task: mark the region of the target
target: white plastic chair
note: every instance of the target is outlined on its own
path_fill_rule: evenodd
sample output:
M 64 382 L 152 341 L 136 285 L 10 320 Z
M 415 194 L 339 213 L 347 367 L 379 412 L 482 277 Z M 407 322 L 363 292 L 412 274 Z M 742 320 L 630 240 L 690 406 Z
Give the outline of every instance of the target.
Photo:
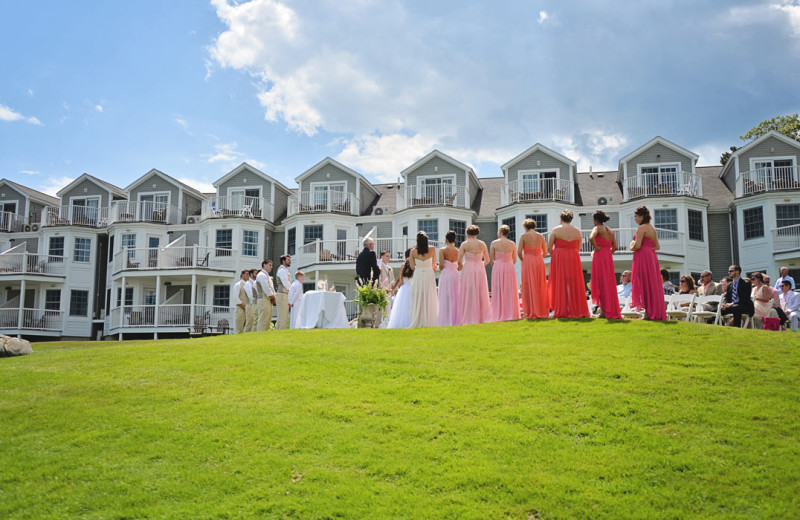
M 667 314 L 669 319 L 672 319 L 688 321 L 691 319 L 696 294 L 688 294 L 684 295 L 678 294 L 673 294 L 670 299 L 667 309 Z M 682 303 L 688 303 L 688 306 L 683 306 Z
M 622 318 L 636 319 L 640 318 L 644 316 L 644 312 L 634 310 L 630 307 L 631 301 L 631 297 L 625 298 L 620 301 L 620 302 L 623 307 L 621 311 Z
M 252 218 L 253 216 L 250 204 L 244 204 L 240 213 L 240 217 L 247 217 Z
M 223 215 L 221 211 L 216 207 L 216 203 L 215 201 L 211 201 L 210 211 L 212 217 L 222 217 Z
M 714 318 L 713 324 L 716 325 L 721 322 L 721 306 L 723 298 L 721 295 L 710 295 L 706 296 L 699 296 L 695 299 L 694 310 L 692 314 L 693 321 L 700 323 L 707 323 L 707 320 Z M 716 311 L 709 311 L 705 309 L 705 304 L 711 304 L 716 303 Z

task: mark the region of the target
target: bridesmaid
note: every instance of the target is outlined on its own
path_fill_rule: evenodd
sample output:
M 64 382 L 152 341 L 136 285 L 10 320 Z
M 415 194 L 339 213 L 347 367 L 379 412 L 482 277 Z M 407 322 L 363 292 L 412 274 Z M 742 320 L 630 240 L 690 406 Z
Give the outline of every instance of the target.
M 532 219 L 523 220 L 523 226 L 526 231 L 520 237 L 519 241 L 518 256 L 522 262 L 521 275 L 522 309 L 524 316 L 529 319 L 536 318 L 549 318 L 549 306 L 545 265 L 543 257 L 547 255 L 547 242 L 541 234 L 536 231 L 536 222 Z
M 467 238 L 460 247 L 458 260 L 463 264 L 460 291 L 459 307 L 461 324 L 485 323 L 491 321 L 491 311 L 488 290 L 488 285 L 485 267 L 489 261 L 489 253 L 484 242 L 477 238 L 480 232 L 480 228 L 474 224 L 466 229 Z
M 414 273 L 414 281 L 412 285 L 410 306 L 411 320 L 410 327 L 431 327 L 437 325 L 438 308 L 436 280 L 434 271 L 437 267 L 436 260 L 436 249 L 430 246 L 427 235 L 424 231 L 418 231 L 416 238 L 416 247 L 412 248 L 409 258 L 409 264 Z
M 645 315 L 642 319 L 659 320 L 666 320 L 667 318 L 660 268 L 656 252 L 660 247 L 656 230 L 650 222 L 651 218 L 649 210 L 646 206 L 639 206 L 633 214 L 638 226 L 630 249 L 633 250 L 631 308 L 644 309 Z
M 593 215 L 594 227 L 590 235 L 590 241 L 594 249 L 592 257 L 591 276 L 591 287 L 592 301 L 602 309 L 602 317 L 610 319 L 622 319 L 621 315 L 612 255 L 618 248 L 615 234 L 605 223 L 610 219 L 605 212 L 598 210 Z
M 520 318 L 520 312 L 518 286 L 515 266 L 516 260 L 516 244 L 507 238 L 511 228 L 507 225 L 501 225 L 498 231 L 498 238 L 490 245 L 490 259 L 493 266 L 492 273 L 491 308 L 493 321 L 501 321 L 516 320 Z
M 450 230 L 445 234 L 445 247 L 439 250 L 439 265 L 440 271 L 438 295 L 439 308 L 437 326 L 454 326 L 460 324 L 459 301 L 459 287 L 460 283 L 458 271 L 463 267 L 458 259 L 460 251 L 455 247 L 456 235 L 454 231 Z
M 561 223 L 551 231 L 548 243 L 548 250 L 551 254 L 549 288 L 549 297 L 555 318 L 565 318 L 590 317 L 584 286 L 583 271 L 579 251 L 582 240 L 581 230 L 570 224 L 573 219 L 573 212 L 569 210 L 563 210 L 560 216 Z

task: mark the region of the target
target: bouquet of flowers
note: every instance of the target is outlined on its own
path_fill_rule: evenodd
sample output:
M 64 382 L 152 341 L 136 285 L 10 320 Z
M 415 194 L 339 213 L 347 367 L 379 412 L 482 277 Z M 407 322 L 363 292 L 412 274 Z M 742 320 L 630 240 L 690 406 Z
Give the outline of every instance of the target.
M 327 291 L 328 287 L 327 280 L 323 279 L 318 281 L 317 280 L 316 289 L 319 291 Z
M 377 282 L 374 283 L 366 282 L 359 280 L 357 283 L 356 296 L 354 300 L 358 306 L 365 306 L 371 304 L 377 304 L 382 312 L 386 308 L 389 302 L 389 292 L 386 288 L 382 287 L 381 288 Z

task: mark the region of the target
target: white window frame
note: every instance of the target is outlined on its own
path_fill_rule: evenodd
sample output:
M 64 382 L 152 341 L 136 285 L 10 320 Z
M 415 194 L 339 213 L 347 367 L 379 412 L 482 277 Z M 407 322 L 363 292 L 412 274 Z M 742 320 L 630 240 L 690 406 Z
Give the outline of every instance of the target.
M 246 190 L 258 190 L 257 202 L 250 204 L 250 211 L 261 209 L 260 205 L 263 198 L 263 186 L 259 185 L 255 185 L 253 186 L 246 186 L 228 187 L 227 190 L 228 207 L 226 209 L 237 211 L 241 209 L 247 202 Z M 237 199 L 237 203 L 234 203 L 234 197 L 242 197 Z
M 92 237 L 78 235 L 73 236 L 72 244 L 73 248 L 71 257 L 74 263 L 85 265 L 92 263 L 92 255 L 91 257 L 93 246 L 92 241 Z M 88 254 L 88 258 L 86 261 L 78 260 L 76 258 L 76 252 L 79 250 L 75 247 L 76 245 L 76 241 L 80 239 L 81 240 L 88 240 L 89 244 Z M 81 249 L 82 252 L 86 250 Z
M 439 179 L 440 182 L 431 184 L 450 184 L 453 186 L 456 186 L 457 180 L 457 174 L 445 174 L 441 175 L 417 175 L 417 186 L 422 187 L 430 184 L 425 184 L 423 181 L 430 179 Z M 440 181 L 446 179 L 452 180 L 452 183 L 444 183 Z
M 242 229 L 242 243 L 241 252 L 242 256 L 259 258 L 260 230 L 247 229 Z M 245 242 L 245 233 L 256 233 L 256 242 Z M 255 254 L 247 254 L 245 244 L 251 245 L 254 244 L 255 246 Z
M 560 179 L 560 167 L 553 168 L 546 168 L 517 170 L 517 179 L 519 182 L 519 187 L 518 192 L 527 194 L 539 192 L 543 192 L 545 190 L 541 189 L 540 182 L 549 178 L 542 177 L 542 174 L 546 173 L 555 172 L 555 180 Z M 530 192 L 525 189 L 529 186 L 534 186 Z
M 755 172 L 763 169 L 763 173 L 759 175 L 760 178 L 755 182 L 771 183 L 776 180 L 775 175 L 775 170 L 774 161 L 791 161 L 791 170 L 797 170 L 797 160 L 796 156 L 773 156 L 771 157 L 751 157 L 749 160 L 750 168 L 749 172 Z M 756 167 L 756 163 L 768 163 L 772 166 L 762 168 L 760 169 Z
M 653 175 L 653 173 L 642 173 L 642 168 L 657 168 L 657 181 L 656 185 L 661 184 L 667 184 L 672 186 L 675 193 L 679 191 L 681 179 L 679 177 L 682 173 L 681 162 L 662 162 L 658 163 L 643 163 L 637 165 L 637 178 L 636 187 L 648 187 L 648 183 L 644 175 Z M 676 168 L 674 172 L 665 172 L 661 168 L 672 168 Z M 665 179 L 665 175 L 669 176 Z
M 324 205 L 327 209 L 327 211 L 331 211 L 332 203 L 329 193 L 332 191 L 340 191 L 330 189 L 334 186 L 343 186 L 342 193 L 348 193 L 348 181 L 329 181 L 327 182 L 311 182 L 309 185 L 311 193 L 311 206 Z M 326 188 L 324 191 L 325 195 L 324 196 L 325 200 L 324 204 L 318 204 L 316 199 L 317 193 L 316 189 L 322 187 Z
M 4 200 L 0 200 L 0 212 L 5 212 L 5 204 L 9 204 L 12 203 L 16 204 L 17 211 L 13 212 L 17 215 L 21 215 L 19 212 L 20 205 L 18 199 L 8 199 L 10 200 L 2 199 Z

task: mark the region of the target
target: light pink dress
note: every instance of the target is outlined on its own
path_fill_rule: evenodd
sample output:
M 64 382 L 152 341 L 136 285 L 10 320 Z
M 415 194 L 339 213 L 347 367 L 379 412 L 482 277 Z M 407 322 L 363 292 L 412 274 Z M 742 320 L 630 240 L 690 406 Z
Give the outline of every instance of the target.
M 491 300 L 492 318 L 495 321 L 499 321 L 516 320 L 520 318 L 520 309 L 518 288 L 516 272 L 512 259 L 513 252 L 503 252 L 495 251 L 495 259 L 492 270 L 492 296 Z
M 459 301 L 459 289 L 460 283 L 457 265 L 457 262 L 452 262 L 448 260 L 444 260 L 444 265 L 439 277 L 438 296 L 439 300 L 438 321 L 438 326 L 454 326 L 460 324 Z
M 464 262 L 461 277 L 459 307 L 461 319 L 460 324 L 486 323 L 491 321 L 491 313 L 486 272 L 483 262 L 483 253 L 465 252 Z

